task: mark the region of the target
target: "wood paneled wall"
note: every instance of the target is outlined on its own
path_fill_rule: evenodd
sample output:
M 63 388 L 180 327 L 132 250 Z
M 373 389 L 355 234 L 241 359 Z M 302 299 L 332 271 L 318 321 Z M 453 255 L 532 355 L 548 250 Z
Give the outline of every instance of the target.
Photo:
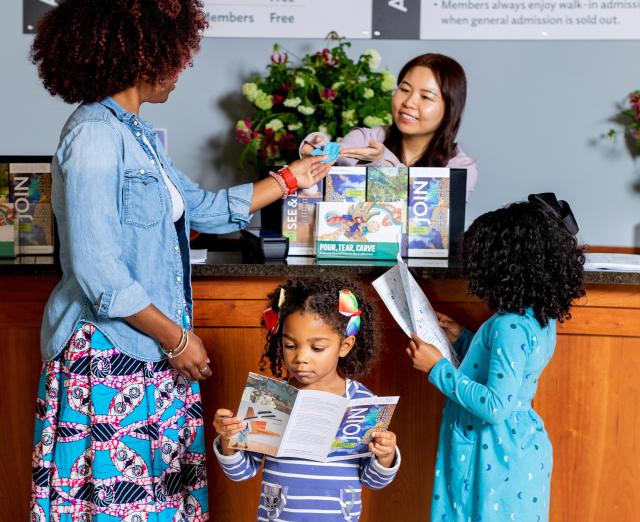
M 557 352 L 542 377 L 534 406 L 544 419 L 554 447 L 554 468 L 552 480 L 551 522 L 597 521 L 605 522 L 637 520 L 640 503 L 640 437 L 640 384 L 640 287 L 590 285 L 587 295 L 573 310 L 573 319 L 559 326 Z M 27 520 L 30 489 L 30 464 L 36 387 L 41 364 L 39 354 L 39 324 L 44 304 L 58 278 L 41 276 L 0 277 L 0 338 L 4 379 L 0 380 L 1 423 L 0 428 L 0 521 Z M 379 394 L 400 394 L 401 399 L 391 427 L 397 434 L 404 461 L 396 481 L 383 491 L 367 493 L 362 522 L 415 521 L 428 520 L 437 437 L 443 400 L 424 375 L 413 370 L 403 350 L 407 340 L 383 309 L 380 320 L 384 322 L 384 353 L 374 372 L 364 382 Z M 213 440 L 212 417 L 216 407 L 237 407 L 247 372 L 256 370 L 265 338 L 258 324 L 266 295 L 280 280 L 239 278 L 222 280 L 201 278 L 193 283 L 196 302 L 195 327 L 209 350 L 214 376 L 202 385 L 207 441 Z M 208 462 L 211 521 L 222 522 L 248 522 L 255 519 L 259 480 L 233 484 L 222 475 L 213 457 Z M 467 296 L 464 281 L 425 280 L 421 282 L 435 307 L 474 329 L 490 314 L 484 304 Z

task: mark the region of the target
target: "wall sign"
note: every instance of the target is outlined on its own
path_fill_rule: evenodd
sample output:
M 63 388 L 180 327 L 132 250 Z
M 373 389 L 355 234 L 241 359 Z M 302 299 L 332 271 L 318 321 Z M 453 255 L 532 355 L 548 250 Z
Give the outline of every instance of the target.
M 350 39 L 533 40 L 633 40 L 640 39 L 640 0 L 321 0 L 254 0 L 247 2 L 216 0 L 203 0 L 210 25 L 204 36 L 210 37 L 263 38 L 278 40 L 286 38 L 324 38 L 331 30 Z M 23 32 L 33 33 L 38 17 L 57 4 L 56 0 L 23 0 L 24 11 Z

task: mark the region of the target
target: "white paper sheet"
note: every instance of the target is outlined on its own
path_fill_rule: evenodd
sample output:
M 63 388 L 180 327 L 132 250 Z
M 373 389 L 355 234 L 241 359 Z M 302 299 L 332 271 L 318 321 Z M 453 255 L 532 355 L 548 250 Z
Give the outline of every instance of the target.
M 190 249 L 190 264 L 202 264 L 206 263 L 208 250 L 204 249 Z
M 426 296 L 400 256 L 398 256 L 398 264 L 374 281 L 373 285 L 394 318 L 399 325 L 409 337 L 413 330 L 424 341 L 435 346 L 447 359 L 457 365 L 459 364 L 450 342 L 438 322 L 436 314 Z

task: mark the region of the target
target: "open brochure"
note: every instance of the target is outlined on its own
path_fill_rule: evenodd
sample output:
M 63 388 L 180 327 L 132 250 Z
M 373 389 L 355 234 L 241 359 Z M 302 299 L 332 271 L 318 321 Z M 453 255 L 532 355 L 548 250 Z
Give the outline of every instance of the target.
M 387 429 L 399 397 L 376 397 L 360 399 L 350 399 L 330 393 L 312 390 L 300 390 L 284 382 L 250 372 L 236 416 L 246 421 L 245 428 L 230 441 L 230 447 L 280 457 L 300 458 L 325 462 L 369 454 L 368 446 L 374 432 Z
M 408 269 L 401 256 L 398 256 L 398 264 L 373 281 L 373 285 L 394 318 L 403 331 L 409 336 L 414 331 L 422 340 L 435 346 L 446 358 L 457 366 L 458 362 L 451 344 L 438 322 L 437 317 L 429 301 L 417 282 Z

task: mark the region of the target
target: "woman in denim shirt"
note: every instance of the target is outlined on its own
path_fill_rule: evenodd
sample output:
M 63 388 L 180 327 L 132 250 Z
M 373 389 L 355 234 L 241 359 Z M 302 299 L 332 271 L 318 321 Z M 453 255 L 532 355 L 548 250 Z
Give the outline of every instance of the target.
M 251 213 L 296 189 L 311 187 L 326 175 L 329 165 L 320 157 L 293 162 L 288 169 L 254 184 L 246 184 L 213 193 L 201 189 L 175 168 L 158 143 L 152 126 L 139 117 L 140 104 L 166 102 L 180 74 L 198 48 L 206 20 L 199 0 L 65 0 L 41 19 L 31 56 L 48 91 L 70 103 L 81 103 L 64 126 L 52 166 L 52 201 L 60 236 L 60 258 L 63 276 L 45 307 L 41 341 L 44 364 L 38 393 L 33 462 L 32 520 L 156 521 L 208 519 L 203 423 L 198 381 L 211 375 L 203 342 L 191 330 L 191 292 L 188 236 L 191 225 L 200 231 L 222 233 L 241 229 L 251 220 Z

